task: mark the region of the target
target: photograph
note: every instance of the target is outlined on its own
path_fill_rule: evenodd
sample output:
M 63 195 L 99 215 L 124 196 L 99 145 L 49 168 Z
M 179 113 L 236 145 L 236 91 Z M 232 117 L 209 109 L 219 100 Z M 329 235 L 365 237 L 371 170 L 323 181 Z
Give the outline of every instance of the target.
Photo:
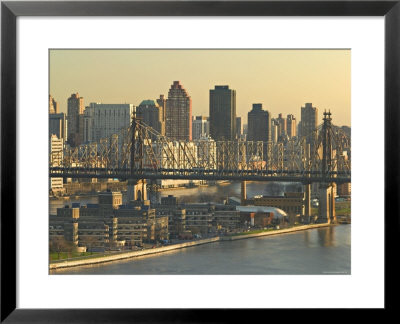
M 48 173 L 48 275 L 280 275 L 351 275 L 351 48 L 310 49 L 226 49 L 122 48 L 118 49 L 50 48 L 48 52 Z
M 1 189 L 1 323 L 179 323 L 233 323 L 245 318 L 266 318 L 274 311 L 354 310 L 393 310 L 397 278 L 393 249 L 398 233 L 399 107 L 400 1 L 274 1 L 270 0 L 252 1 L 27 1 L 8 0 L 1 3 Z

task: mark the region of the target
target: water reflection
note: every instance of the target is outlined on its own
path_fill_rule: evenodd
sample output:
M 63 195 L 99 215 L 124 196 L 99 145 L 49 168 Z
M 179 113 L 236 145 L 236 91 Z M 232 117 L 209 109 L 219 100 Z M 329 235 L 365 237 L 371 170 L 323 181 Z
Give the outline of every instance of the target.
M 321 247 L 330 247 L 335 246 L 335 228 L 336 227 L 332 226 L 325 229 L 318 229 L 318 241 Z

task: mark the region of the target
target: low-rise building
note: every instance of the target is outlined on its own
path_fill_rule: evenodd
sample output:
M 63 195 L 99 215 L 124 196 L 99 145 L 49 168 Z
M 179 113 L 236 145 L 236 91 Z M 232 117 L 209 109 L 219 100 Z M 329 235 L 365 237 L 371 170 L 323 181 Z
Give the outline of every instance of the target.
M 110 191 L 99 194 L 99 204 L 89 204 L 81 206 L 79 203 L 73 203 L 71 208 L 67 206 L 57 209 L 57 215 L 50 216 L 50 237 L 63 236 L 67 241 L 71 241 L 77 246 L 86 246 L 90 248 L 97 247 L 110 248 L 124 244 L 128 246 L 140 246 L 145 242 L 153 242 L 157 240 L 164 240 L 169 239 L 168 218 L 161 216 L 157 217 L 154 209 L 150 208 L 148 201 L 137 201 L 126 204 L 122 204 L 122 196 L 121 192 L 112 192 Z
M 246 199 L 245 203 L 246 205 L 263 206 L 275 207 L 281 209 L 289 214 L 298 215 L 304 215 L 304 192 L 285 192 L 283 196 L 256 196 L 250 199 Z
M 186 229 L 186 210 L 179 205 L 175 204 L 176 205 L 170 204 L 156 204 L 152 206 L 156 211 L 156 218 L 167 217 L 168 221 L 168 227 L 169 233 L 171 238 L 178 238 Z
M 104 223 L 105 222 L 100 220 L 98 221 L 90 221 L 80 220 L 78 223 L 78 238 L 80 246 L 86 246 L 90 252 L 95 247 L 105 247 L 109 246 L 109 226 Z
M 237 206 L 237 209 L 240 213 L 240 217 L 241 223 L 251 226 L 259 227 L 263 228 L 270 225 L 276 225 L 281 223 L 287 220 L 288 216 L 286 212 L 280 209 L 275 207 L 261 206 L 248 205 L 246 206 Z
M 212 222 L 214 228 L 219 229 L 223 229 L 232 230 L 239 227 L 240 223 L 240 212 L 236 208 L 236 206 L 227 205 L 221 204 L 215 204 L 214 206 Z
M 168 216 L 169 220 L 169 230 L 172 237 L 180 237 L 184 232 L 189 230 L 194 234 L 201 234 L 205 235 L 223 228 L 229 230 L 240 227 L 240 217 L 239 213 L 234 206 L 219 204 L 208 203 L 184 204 L 180 202 L 179 198 L 170 195 L 167 197 L 161 197 L 161 204 L 153 204 L 152 207 L 156 209 L 156 214 L 160 216 Z
M 185 204 L 186 214 L 186 229 L 190 230 L 194 234 L 202 233 L 200 234 L 206 234 L 210 232 L 212 227 L 213 214 L 210 204 Z

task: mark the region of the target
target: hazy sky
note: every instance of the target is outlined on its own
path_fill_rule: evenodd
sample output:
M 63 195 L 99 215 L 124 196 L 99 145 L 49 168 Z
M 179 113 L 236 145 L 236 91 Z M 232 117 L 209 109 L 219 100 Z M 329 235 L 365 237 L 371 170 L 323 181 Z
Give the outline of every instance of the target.
M 216 85 L 227 85 L 236 91 L 237 116 L 242 116 L 242 124 L 247 122 L 247 114 L 253 103 L 259 103 L 275 117 L 280 113 L 293 115 L 300 121 L 300 109 L 308 101 L 318 108 L 318 118 L 322 123 L 322 113 L 326 108 L 331 110 L 334 125 L 350 125 L 351 89 L 350 50 L 50 50 L 50 93 L 60 105 L 61 112 L 67 112 L 67 98 L 73 93 L 79 92 L 84 99 L 85 107 L 91 102 L 140 104 L 142 100 L 158 98 L 160 94 L 168 95 L 168 91 L 173 81 L 179 80 L 192 98 L 193 115 L 209 115 L 209 91 Z

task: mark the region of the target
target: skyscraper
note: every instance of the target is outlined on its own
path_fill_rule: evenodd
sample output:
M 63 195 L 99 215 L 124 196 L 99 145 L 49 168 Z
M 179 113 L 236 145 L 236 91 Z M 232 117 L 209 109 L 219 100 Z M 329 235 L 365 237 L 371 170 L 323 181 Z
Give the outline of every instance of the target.
M 143 100 L 136 110 L 136 116 L 142 119 L 145 124 L 153 128 L 154 130 L 162 135 L 165 135 L 165 124 L 163 120 L 163 110 L 155 101 L 151 100 Z
M 313 140 L 312 136 L 313 132 L 317 127 L 318 115 L 318 111 L 316 107 L 312 107 L 312 103 L 307 103 L 306 102 L 305 107 L 301 107 L 301 127 L 299 127 L 300 136 L 302 137 L 306 137 L 306 139 L 307 143 L 312 144 Z
M 67 119 L 65 114 L 63 113 L 52 113 L 54 114 L 49 114 L 49 136 L 53 135 L 53 134 L 57 136 L 57 138 L 62 139 L 65 143 L 67 140 Z
M 223 86 L 215 86 L 215 88 L 210 91 L 210 104 L 209 108 L 210 124 L 210 133 L 211 137 L 215 140 L 234 140 L 236 136 L 236 91 L 229 88 L 228 84 Z
M 276 119 L 275 118 L 271 118 L 271 140 L 273 143 L 277 143 L 278 141 L 278 123 Z
M 247 140 L 248 128 L 248 124 L 243 124 L 243 126 L 242 139 Z
M 168 93 L 168 98 L 166 101 L 165 123 L 166 135 L 169 139 L 176 140 L 186 140 L 190 141 L 192 138 L 192 103 L 191 98 L 183 87 L 179 81 L 174 81 Z
M 64 142 L 62 138 L 58 138 L 56 135 L 52 134 L 50 135 L 49 156 L 49 157 L 51 165 L 55 167 L 60 166 L 63 159 L 63 146 Z M 50 177 L 49 180 L 50 190 L 54 193 L 52 194 L 56 194 L 63 191 L 63 178 L 60 178 Z
M 161 94 L 159 99 L 156 100 L 162 112 L 162 120 L 165 124 L 165 120 L 166 116 L 165 118 L 166 108 L 166 101 L 165 96 Z
M 287 134 L 289 138 L 295 137 L 296 135 L 296 119 L 293 114 L 288 114 L 287 117 L 286 121 L 287 127 Z
M 120 134 L 122 129 L 130 127 L 133 113 L 136 107 L 132 104 L 112 104 L 90 103 L 90 106 L 86 107 L 84 117 L 84 126 L 83 133 L 85 142 L 96 142 L 101 139 L 108 138 L 114 134 Z
M 241 117 L 236 117 L 236 138 L 239 139 L 241 138 L 242 132 L 241 121 Z
M 59 108 L 58 110 L 59 106 L 58 104 L 51 95 L 49 95 L 49 114 L 58 114 Z
M 75 146 L 80 145 L 83 140 L 83 134 L 79 134 L 79 130 L 84 128 L 81 126 L 80 128 L 79 121 L 83 122 L 83 118 L 78 116 L 83 115 L 84 111 L 83 97 L 80 97 L 78 93 L 70 95 L 72 96 L 68 98 L 67 122 L 68 142 L 71 146 Z
M 271 120 L 270 113 L 267 111 L 262 109 L 262 104 L 258 103 L 259 104 L 253 104 L 252 109 L 248 114 L 248 130 L 247 141 L 260 141 L 267 142 L 271 140 Z
M 207 117 L 201 116 L 196 116 L 192 123 L 192 140 L 196 140 L 209 136 L 209 122 Z
M 283 141 L 286 139 L 287 131 L 287 127 L 286 118 L 283 118 L 282 113 L 280 113 L 278 117 L 276 119 L 278 127 L 278 141 Z

